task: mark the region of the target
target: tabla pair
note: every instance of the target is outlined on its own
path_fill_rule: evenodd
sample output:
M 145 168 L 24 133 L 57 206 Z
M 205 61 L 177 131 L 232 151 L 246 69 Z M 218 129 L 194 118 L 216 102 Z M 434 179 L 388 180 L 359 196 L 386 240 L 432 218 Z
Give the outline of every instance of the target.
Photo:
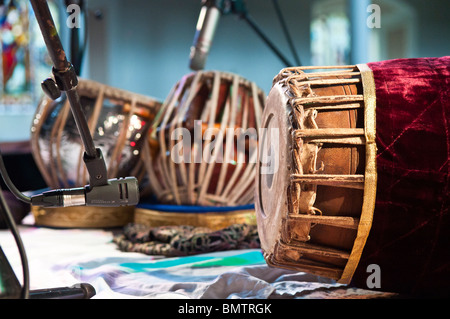
M 214 71 L 203 71 L 187 74 L 175 85 L 163 103 L 152 97 L 144 96 L 81 78 L 77 88 L 96 147 L 101 148 L 108 170 L 109 178 L 135 176 L 140 180 L 141 204 L 137 207 L 108 208 L 78 207 L 60 209 L 32 208 L 39 224 L 62 227 L 101 227 L 122 225 L 131 221 L 141 222 L 153 226 L 188 223 L 193 225 L 219 229 L 235 223 L 257 223 L 253 206 L 254 188 L 257 160 L 257 136 L 246 134 L 249 129 L 253 133 L 258 131 L 265 98 L 264 92 L 253 83 L 236 74 Z M 44 98 L 37 109 L 32 127 L 32 151 L 37 164 L 48 186 L 54 188 L 83 186 L 88 183 L 89 177 L 83 162 L 83 149 L 76 125 L 71 115 L 69 103 L 63 98 L 57 101 Z M 155 208 L 155 202 L 164 206 Z

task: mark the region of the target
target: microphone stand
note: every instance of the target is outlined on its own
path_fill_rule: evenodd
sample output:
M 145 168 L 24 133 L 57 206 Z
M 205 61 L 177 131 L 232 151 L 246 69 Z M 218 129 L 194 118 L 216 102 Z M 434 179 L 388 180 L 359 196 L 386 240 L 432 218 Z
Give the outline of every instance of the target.
M 72 64 L 68 61 L 60 39 L 58 34 L 46 0 L 30 0 L 32 6 L 50 57 L 54 65 L 52 71 L 54 79 L 48 78 L 42 82 L 42 88 L 47 95 L 52 99 L 56 99 L 61 95 L 61 91 L 64 91 L 70 103 L 71 110 L 85 149 L 83 158 L 90 177 L 90 186 L 97 186 L 106 185 L 108 182 L 106 165 L 101 150 L 95 147 L 92 137 L 90 133 L 77 90 L 78 78 L 75 70 Z
M 61 91 L 65 92 L 70 104 L 72 113 L 85 149 L 83 159 L 89 174 L 91 186 L 100 186 L 108 184 L 106 165 L 101 150 L 95 147 L 82 107 L 77 90 L 78 78 L 73 65 L 68 61 L 46 0 L 30 0 L 50 57 L 53 63 L 52 73 L 55 79 L 49 78 L 42 82 L 42 88 L 49 97 L 55 100 L 61 96 Z M 22 289 L 7 258 L 0 247 L 0 298 L 63 299 L 88 299 L 95 295 L 95 289 L 89 283 L 77 284 L 71 287 L 66 287 L 29 291 L 28 263 L 24 249 L 14 221 L 11 217 L 9 209 L 1 193 L 0 196 L 0 210 L 3 211 L 13 234 L 15 235 L 22 258 L 24 274 L 24 281 Z
M 65 92 L 66 96 L 69 101 L 72 113 L 85 149 L 83 159 L 89 174 L 91 186 L 100 186 L 108 184 L 107 168 L 101 150 L 95 147 L 93 139 L 90 132 L 86 118 L 83 112 L 79 95 L 77 91 L 78 80 L 77 73 L 73 65 L 68 61 L 54 22 L 46 0 L 30 0 L 32 6 L 50 57 L 54 65 L 52 69 L 54 79 L 48 78 L 42 82 L 42 88 L 47 95 L 52 99 L 56 99 L 61 95 L 61 91 Z M 80 284 L 70 287 L 66 287 L 51 289 L 43 289 L 30 292 L 30 298 L 43 299 L 88 299 L 95 295 L 95 290 L 90 284 Z

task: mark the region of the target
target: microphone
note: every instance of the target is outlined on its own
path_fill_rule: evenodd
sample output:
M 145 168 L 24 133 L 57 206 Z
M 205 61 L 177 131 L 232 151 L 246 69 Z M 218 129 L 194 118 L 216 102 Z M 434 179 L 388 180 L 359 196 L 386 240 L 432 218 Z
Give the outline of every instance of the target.
M 201 9 L 196 28 L 196 31 L 190 53 L 190 68 L 193 70 L 202 70 L 205 65 L 216 29 L 221 13 L 219 9 L 214 5 L 215 1 L 205 0 Z
M 139 189 L 137 179 L 134 177 L 125 177 L 127 178 L 110 179 L 106 185 L 91 187 L 89 184 L 83 187 L 66 189 L 51 190 L 31 197 L 31 205 L 43 207 L 58 207 L 81 206 L 95 206 L 108 207 L 129 206 L 136 205 L 139 201 Z

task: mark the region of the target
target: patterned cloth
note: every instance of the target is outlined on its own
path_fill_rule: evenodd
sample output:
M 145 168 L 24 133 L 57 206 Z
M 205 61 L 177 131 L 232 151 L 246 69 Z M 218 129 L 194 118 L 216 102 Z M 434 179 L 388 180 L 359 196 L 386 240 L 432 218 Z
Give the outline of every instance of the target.
M 221 230 L 213 231 L 207 228 L 190 226 L 172 226 L 150 227 L 140 224 L 131 223 L 125 226 L 122 233 L 114 237 L 113 240 L 121 251 L 130 252 L 138 252 L 150 255 L 163 255 L 168 257 L 185 256 L 227 250 L 250 249 L 261 248 L 256 225 L 239 224 L 235 224 Z

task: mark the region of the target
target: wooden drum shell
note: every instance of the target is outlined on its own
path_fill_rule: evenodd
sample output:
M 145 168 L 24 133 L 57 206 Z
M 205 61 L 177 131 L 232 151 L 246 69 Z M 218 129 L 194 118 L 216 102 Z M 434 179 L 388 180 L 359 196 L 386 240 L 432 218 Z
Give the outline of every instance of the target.
M 260 158 L 271 152 L 264 148 L 270 145 L 278 144 L 278 168 L 268 184 L 266 175 L 261 173 L 261 166 L 257 176 L 256 207 L 257 211 L 258 229 L 265 258 L 269 265 L 291 269 L 301 270 L 338 280 L 342 278 L 353 248 L 356 237 L 363 203 L 366 150 L 364 134 L 364 102 L 361 78 L 356 67 L 349 66 L 331 70 L 317 70 L 313 72 L 308 68 L 296 68 L 284 69 L 274 80 L 274 84 L 268 97 L 263 115 L 263 129 L 279 129 L 279 140 L 267 142 L 263 138 L 260 143 Z

